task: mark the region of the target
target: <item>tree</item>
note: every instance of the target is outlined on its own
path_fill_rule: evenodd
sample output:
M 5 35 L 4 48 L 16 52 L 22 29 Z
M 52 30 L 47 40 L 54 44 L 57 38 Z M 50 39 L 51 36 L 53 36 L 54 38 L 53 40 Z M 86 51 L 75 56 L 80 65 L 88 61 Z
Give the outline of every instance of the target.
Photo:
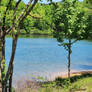
M 58 43 L 59 41 L 59 46 L 63 46 L 64 47 L 67 52 L 68 50 L 68 78 L 70 78 L 70 70 L 71 60 L 71 56 L 72 50 L 71 49 L 73 44 L 79 40 L 81 40 L 85 38 L 86 36 L 85 37 L 86 32 L 85 30 L 86 26 L 86 22 L 84 21 L 86 21 L 85 14 L 81 7 L 79 6 L 78 5 L 78 1 L 76 0 L 62 0 L 61 7 L 59 7 L 56 5 L 55 4 L 56 9 L 54 9 L 53 16 L 53 22 L 52 26 L 53 24 L 54 33 L 54 37 L 57 38 Z
M 22 0 L 8 0 L 7 2 L 4 0 L 0 0 L 0 67 L 1 71 L 0 69 L 1 78 L 0 76 L 2 88 L 2 92 L 12 92 L 12 83 L 13 67 L 14 60 L 16 49 L 18 38 L 20 31 L 21 26 L 26 17 L 28 16 L 33 9 L 34 7 L 38 1 L 39 0 L 30 0 L 28 4 L 22 7 L 21 5 L 22 9 L 21 14 L 18 14 L 19 9 L 20 11 L 19 6 L 20 4 L 24 4 L 22 2 Z M 5 37 L 8 33 L 9 34 L 10 31 L 12 34 L 12 49 L 11 56 L 8 68 L 8 69 L 5 73 Z M 9 15 L 11 7 L 14 8 L 11 12 L 11 14 L 14 16 L 10 17 L 8 17 L 8 13 Z M 7 17 L 10 19 L 8 20 L 13 20 L 8 23 L 8 28 L 6 22 Z M 4 6 L 1 5 L 5 4 L 4 5 Z M 9 90 L 8 88 L 9 86 Z

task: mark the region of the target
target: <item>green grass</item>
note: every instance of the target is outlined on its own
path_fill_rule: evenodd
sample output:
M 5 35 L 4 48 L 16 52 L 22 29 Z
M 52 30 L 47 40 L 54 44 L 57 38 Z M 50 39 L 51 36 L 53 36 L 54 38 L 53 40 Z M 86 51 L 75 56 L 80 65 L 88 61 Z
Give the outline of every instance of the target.
M 86 78 L 78 79 L 77 81 L 72 83 L 68 86 L 65 84 L 64 87 L 55 87 L 57 88 L 53 87 L 49 87 L 41 89 L 42 90 L 37 92 L 92 92 L 92 77 L 90 77 Z
M 80 89 L 84 89 L 85 91 L 83 92 L 92 92 L 92 77 L 88 77 L 90 78 L 86 78 L 80 79 L 71 85 L 74 87 L 76 86 L 76 87 Z

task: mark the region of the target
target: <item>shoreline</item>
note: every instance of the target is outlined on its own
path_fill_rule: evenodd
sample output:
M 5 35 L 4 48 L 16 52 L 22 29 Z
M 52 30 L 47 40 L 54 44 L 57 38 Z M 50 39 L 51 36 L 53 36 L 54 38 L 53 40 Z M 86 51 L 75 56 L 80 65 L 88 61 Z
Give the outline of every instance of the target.
M 62 72 L 58 72 L 56 73 L 52 74 L 54 73 L 51 74 L 53 75 L 48 77 L 48 81 L 53 81 L 58 78 L 68 78 L 68 73 L 67 72 L 63 73 Z M 92 74 L 92 70 L 84 70 L 78 71 L 74 70 L 76 71 L 71 71 L 70 76 L 71 77 L 84 75 L 82 74 Z
M 40 88 L 41 83 L 45 82 L 46 83 L 55 81 L 57 78 L 65 79 L 68 78 L 67 73 L 66 73 L 64 74 L 63 74 L 59 76 L 57 75 L 58 76 L 54 77 L 54 79 L 45 81 L 40 81 L 27 79 L 25 78 L 26 79 L 22 78 L 20 79 L 22 80 L 19 80 L 15 81 L 13 87 L 16 89 L 20 88 L 21 89 L 27 87 L 35 88 L 33 87 L 38 88 Z M 86 71 L 81 71 L 77 72 L 79 71 L 75 72 L 77 71 L 71 72 L 71 77 L 78 76 L 80 76 L 84 74 L 92 74 L 92 70 L 84 70 Z
M 92 74 L 92 70 L 83 70 L 81 71 L 77 72 L 79 71 L 72 72 L 70 73 L 70 77 L 79 76 L 85 74 Z M 62 78 L 68 78 L 68 74 L 65 74 L 60 77 Z

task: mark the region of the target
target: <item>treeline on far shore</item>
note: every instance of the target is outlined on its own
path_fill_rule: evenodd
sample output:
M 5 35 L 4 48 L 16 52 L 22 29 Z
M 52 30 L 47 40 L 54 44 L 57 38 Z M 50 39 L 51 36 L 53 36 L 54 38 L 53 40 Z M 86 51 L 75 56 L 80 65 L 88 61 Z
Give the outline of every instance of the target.
M 54 3 L 47 4 L 37 3 L 37 4 L 34 8 L 30 14 L 24 21 L 22 24 L 20 34 L 21 32 L 21 35 L 29 34 L 32 35 L 52 35 L 53 33 L 54 28 L 53 21 L 53 17 L 52 17 L 54 13 L 55 13 L 59 6 L 59 9 L 60 7 L 62 11 L 62 2 L 56 2 L 58 3 L 52 2 Z M 78 1 L 80 2 L 78 3 L 81 8 L 82 6 L 81 10 L 82 8 L 84 12 L 85 10 L 85 16 L 87 21 L 86 22 L 87 26 L 86 30 L 90 30 L 92 33 L 92 25 L 91 27 L 92 21 L 92 8 L 91 10 L 92 6 L 89 3 L 87 4 L 86 0 L 85 0 L 82 2 Z M 6 19 L 6 27 L 4 28 L 8 29 L 12 24 L 12 19 L 13 17 L 11 16 L 14 16 L 12 12 L 13 12 L 14 7 L 16 3 L 16 1 L 13 1 L 12 5 L 11 3 L 11 7 L 8 11 Z M 22 10 L 26 5 L 24 2 L 21 2 L 19 6 L 17 11 L 17 15 L 19 15 L 20 14 Z M 5 5 L 8 2 L 5 0 L 3 0 L 2 5 L 3 6 L 1 10 L 6 8 Z M 2 13 L 1 15 L 3 16 L 1 16 L 3 19 L 4 12 L 0 12 Z M 4 20 L 2 19 L 1 19 L 2 21 Z

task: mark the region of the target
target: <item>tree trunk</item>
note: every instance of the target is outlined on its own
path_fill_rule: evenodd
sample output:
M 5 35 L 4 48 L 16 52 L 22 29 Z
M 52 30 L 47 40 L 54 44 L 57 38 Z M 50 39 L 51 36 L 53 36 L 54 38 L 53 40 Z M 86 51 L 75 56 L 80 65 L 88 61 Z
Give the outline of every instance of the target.
M 5 36 L 3 36 L 2 40 L 1 38 L 2 42 L 2 60 L 5 60 Z M 2 92 L 7 92 L 5 91 L 4 90 L 4 81 L 2 80 L 2 88 Z M 5 64 L 5 62 L 2 62 L 2 68 L 1 72 L 4 72 L 5 71 L 5 67 L 4 69 L 3 64 Z M 3 77 L 5 77 L 5 75 L 3 76 L 2 77 L 3 80 Z M 2 33 L 4 34 L 4 30 Z
M 9 83 L 9 92 L 12 92 L 12 83 L 13 71 L 13 64 L 12 67 L 10 74 Z
M 71 39 L 69 39 L 68 52 L 68 77 L 70 80 L 70 73 L 71 61 Z
M 14 63 L 14 57 L 15 57 L 16 47 L 17 46 L 18 35 L 15 35 L 15 37 L 13 38 L 13 43 L 12 43 L 12 54 L 11 55 L 10 63 L 9 64 L 8 70 L 6 75 L 6 78 L 9 77 L 9 92 L 12 92 L 12 78 L 13 76 L 12 75 L 13 75 L 13 63 Z M 5 80 L 5 83 L 7 83 L 7 81 L 8 79 Z M 10 76 L 10 77 L 9 76 Z
M 1 78 L 2 80 L 1 73 L 1 68 L 2 56 L 2 48 L 1 37 L 1 33 L 2 29 L 1 24 L 1 12 L 0 15 L 0 92 L 2 92 L 2 82 Z M 1 6 L 1 0 L 0 1 L 0 6 Z M 0 7 L 0 8 L 1 8 L 1 7 Z
M 2 56 L 2 49 L 1 42 L 1 38 L 0 40 L 0 92 L 2 92 L 2 82 L 1 78 L 2 80 L 1 73 L 1 68 Z M 0 38 L 1 36 L 1 27 L 0 29 Z

